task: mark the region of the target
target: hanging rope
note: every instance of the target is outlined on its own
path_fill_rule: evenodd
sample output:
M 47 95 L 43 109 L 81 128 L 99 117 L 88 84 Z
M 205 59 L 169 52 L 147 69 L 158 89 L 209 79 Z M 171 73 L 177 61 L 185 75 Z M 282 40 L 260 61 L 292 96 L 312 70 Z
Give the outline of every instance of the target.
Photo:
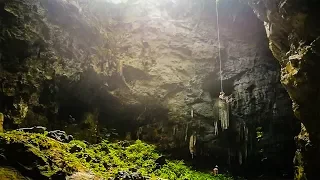
M 218 49 L 219 47 L 218 51 L 219 57 L 220 73 L 220 84 L 221 92 L 223 92 L 223 88 L 222 75 L 222 66 L 221 53 L 220 49 L 221 49 L 220 39 L 220 35 L 219 20 L 218 5 L 218 1 L 220 0 L 216 0 L 216 13 L 217 21 L 216 19 L 217 24 L 217 28 L 218 42 Z

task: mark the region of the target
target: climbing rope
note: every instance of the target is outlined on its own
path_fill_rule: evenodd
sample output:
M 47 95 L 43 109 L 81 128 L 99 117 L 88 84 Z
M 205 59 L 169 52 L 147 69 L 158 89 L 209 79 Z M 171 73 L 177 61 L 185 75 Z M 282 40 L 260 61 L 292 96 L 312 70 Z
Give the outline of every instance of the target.
M 218 42 L 218 49 L 219 47 L 218 51 L 219 57 L 220 73 L 220 84 L 221 92 L 223 92 L 223 88 L 222 75 L 222 66 L 221 53 L 220 49 L 221 49 L 220 39 L 220 35 L 219 20 L 218 5 L 218 1 L 220 0 L 216 0 L 216 13 L 217 21 L 216 19 L 217 24 L 217 28 Z
M 218 4 L 219 0 L 216 0 L 216 17 L 217 27 L 218 45 L 219 50 L 218 48 L 219 61 L 220 73 L 219 71 L 220 77 L 220 92 L 218 104 L 219 122 L 220 120 L 222 130 L 225 130 L 229 128 L 229 98 L 227 97 L 225 97 L 225 95 L 223 91 L 223 87 L 222 70 L 221 48 L 220 36 L 219 17 Z M 218 133 L 217 122 L 218 121 L 214 122 L 215 130 L 215 134 L 217 134 Z

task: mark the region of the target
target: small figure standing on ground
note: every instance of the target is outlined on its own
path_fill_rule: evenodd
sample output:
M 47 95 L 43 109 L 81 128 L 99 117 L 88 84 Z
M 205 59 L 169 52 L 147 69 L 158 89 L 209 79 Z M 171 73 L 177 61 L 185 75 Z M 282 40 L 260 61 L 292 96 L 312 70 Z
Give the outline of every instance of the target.
M 215 175 L 213 176 L 218 175 L 218 167 L 217 164 L 213 170 L 213 175 Z

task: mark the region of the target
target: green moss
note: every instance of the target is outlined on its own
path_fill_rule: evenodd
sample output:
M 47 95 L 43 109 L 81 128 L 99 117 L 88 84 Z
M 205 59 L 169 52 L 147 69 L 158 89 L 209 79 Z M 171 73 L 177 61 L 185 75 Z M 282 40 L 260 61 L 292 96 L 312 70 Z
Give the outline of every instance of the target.
M 306 144 L 309 140 L 309 134 L 303 124 L 301 124 L 301 131 L 297 137 L 296 138 L 297 146 L 298 150 L 296 151 L 294 159 L 295 169 L 295 179 L 298 180 L 305 180 L 307 179 L 305 171 L 305 166 L 306 166 L 305 162 L 304 155 L 306 152 L 302 152 L 305 151 Z
M 155 146 L 146 144 L 140 141 L 130 142 L 127 141 L 115 143 L 111 143 L 104 141 L 99 144 L 88 145 L 81 141 L 74 140 L 69 143 L 61 143 L 47 137 L 43 134 L 34 134 L 13 131 L 5 133 L 0 133 L 0 148 L 10 163 L 20 163 L 27 169 L 37 169 L 40 176 L 47 177 L 51 177 L 59 172 L 63 172 L 70 175 L 74 172 L 83 172 L 89 170 L 96 174 L 96 176 L 106 178 L 113 177 L 120 171 L 129 171 L 134 168 L 143 175 L 156 178 L 157 177 L 171 179 L 175 179 L 220 180 L 218 179 L 228 180 L 232 178 L 222 176 L 213 176 L 209 174 L 193 171 L 181 161 L 168 161 L 161 169 L 156 169 L 156 164 L 155 162 L 160 155 L 155 150 Z M 28 158 L 21 161 L 24 156 Z
M 3 180 L 22 180 L 27 179 L 23 177 L 19 172 L 12 168 L 8 167 L 0 167 L 0 179 Z
M 231 180 L 234 178 L 228 177 L 223 175 L 213 176 L 210 174 L 208 174 L 191 170 L 190 168 L 185 165 L 184 164 L 182 161 L 170 161 L 172 162 L 168 162 L 164 167 L 160 169 L 155 171 L 155 174 L 162 178 L 171 179 L 178 179 L 185 180 L 183 179 L 194 180 Z
M 69 174 L 75 171 L 80 171 L 86 169 L 80 162 L 77 158 L 67 151 L 69 148 L 68 144 L 64 144 L 56 141 L 41 134 L 33 134 L 13 131 L 8 133 L 0 133 L 0 139 L 1 149 L 4 149 L 4 154 L 8 159 L 11 163 L 15 162 L 19 163 L 24 156 L 33 157 L 31 158 L 25 159 L 23 164 L 26 170 L 31 169 L 37 169 L 40 175 L 46 177 L 50 177 L 60 171 L 64 172 Z

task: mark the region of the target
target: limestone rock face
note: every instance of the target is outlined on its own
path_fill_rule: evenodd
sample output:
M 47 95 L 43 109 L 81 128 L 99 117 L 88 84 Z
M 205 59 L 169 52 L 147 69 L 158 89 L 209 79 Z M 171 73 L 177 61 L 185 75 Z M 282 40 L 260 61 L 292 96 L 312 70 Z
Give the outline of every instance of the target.
M 319 57 L 319 45 L 320 25 L 317 19 L 319 15 L 319 2 L 313 0 L 307 1 L 296 1 L 274 0 L 269 1 L 253 0 L 249 0 L 249 3 L 253 8 L 260 19 L 264 21 L 269 41 L 269 46 L 274 55 L 278 60 L 281 66 L 281 81 L 288 92 L 293 102 L 292 106 L 295 114 L 302 122 L 304 125 L 299 136 L 297 136 L 297 143 L 299 148 L 297 153 L 302 155 L 295 159 L 302 159 L 305 161 L 297 167 L 297 179 L 302 179 L 304 173 L 306 173 L 309 180 L 318 176 L 319 168 L 319 134 L 320 130 L 319 125 L 319 101 L 319 76 L 318 69 L 320 65 L 318 61 Z
M 98 141 L 100 137 L 113 138 L 140 139 L 156 143 L 160 148 L 180 155 L 184 158 L 188 156 L 188 143 L 190 136 L 197 135 L 195 155 L 200 163 L 217 162 L 223 165 L 234 164 L 236 169 L 240 170 L 239 165 L 245 168 L 249 165 L 257 164 L 257 172 L 272 166 L 275 174 L 290 173 L 290 163 L 294 152 L 286 149 L 291 149 L 296 128 L 289 98 L 280 83 L 280 69 L 268 49 L 263 26 L 248 6 L 232 1 L 224 1 L 219 4 L 220 18 L 221 51 L 223 91 L 234 99 L 230 105 L 230 128 L 222 132 L 219 122 L 219 134 L 215 132 L 214 122 L 218 119 L 215 105 L 220 91 L 220 83 L 216 16 L 214 11 L 216 4 L 211 1 L 134 1 L 126 3 L 116 3 L 109 1 L 83 1 L 43 0 L 27 1 L 9 0 L 0 2 L 0 27 L 2 31 L 0 38 L 0 79 L 1 83 L 0 104 L 0 111 L 5 114 L 4 128 L 40 125 L 46 126 L 50 129 L 62 129 L 78 138 L 94 141 Z

